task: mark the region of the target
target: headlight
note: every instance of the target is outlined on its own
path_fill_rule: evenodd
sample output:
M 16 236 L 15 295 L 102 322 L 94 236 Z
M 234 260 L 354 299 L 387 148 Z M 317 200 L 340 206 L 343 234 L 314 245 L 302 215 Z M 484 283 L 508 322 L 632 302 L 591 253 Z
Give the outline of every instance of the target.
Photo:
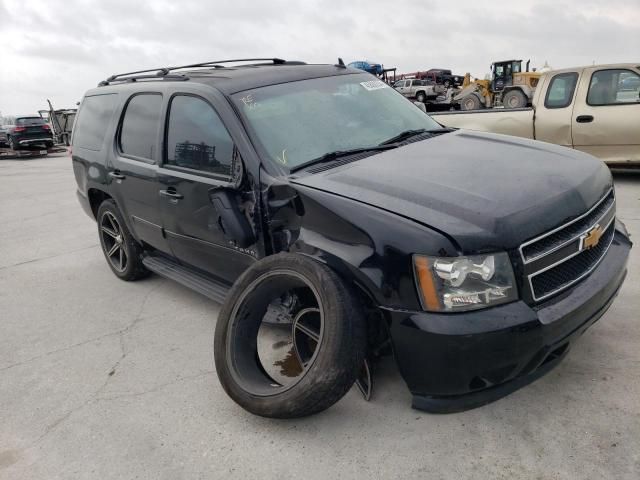
M 504 252 L 495 254 L 459 257 L 434 257 L 419 255 L 413 255 L 415 275 L 417 286 L 424 311 L 452 312 L 484 308 L 517 300 L 517 291 L 512 267 L 508 255 Z

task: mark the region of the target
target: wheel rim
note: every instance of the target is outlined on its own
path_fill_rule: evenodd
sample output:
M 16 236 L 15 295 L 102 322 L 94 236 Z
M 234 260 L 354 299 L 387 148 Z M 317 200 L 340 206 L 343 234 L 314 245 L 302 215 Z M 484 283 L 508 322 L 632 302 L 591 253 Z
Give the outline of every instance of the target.
M 100 228 L 103 250 L 107 259 L 111 264 L 113 268 L 119 272 L 123 272 L 126 270 L 128 258 L 125 249 L 124 235 L 121 226 L 113 213 L 107 211 L 102 216 L 100 224 Z
M 245 391 L 257 396 L 269 396 L 279 394 L 298 384 L 314 366 L 322 345 L 325 330 L 323 309 L 316 288 L 300 273 L 287 270 L 278 270 L 264 274 L 247 287 L 233 309 L 227 333 L 227 364 L 234 379 Z

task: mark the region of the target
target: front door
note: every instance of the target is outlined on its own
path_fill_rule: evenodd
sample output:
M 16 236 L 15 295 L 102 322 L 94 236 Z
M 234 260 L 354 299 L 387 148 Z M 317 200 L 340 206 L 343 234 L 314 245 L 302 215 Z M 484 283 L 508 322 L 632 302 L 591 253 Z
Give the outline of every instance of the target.
M 594 67 L 585 70 L 580 83 L 580 93 L 582 97 L 574 109 L 572 123 L 574 148 L 578 149 L 594 155 L 608 162 L 640 162 L 640 70 L 628 68 L 606 69 Z
M 542 92 L 546 92 L 544 98 L 539 100 L 535 111 L 535 139 L 564 146 L 569 148 L 573 147 L 572 138 L 572 119 L 577 85 L 580 77 L 580 71 L 570 71 L 547 76 L 546 83 L 537 86 Z
M 116 153 L 109 173 L 116 202 L 137 239 L 169 254 L 170 250 L 166 240 L 162 233 L 162 221 L 159 202 L 157 177 L 160 139 L 160 117 L 163 99 L 159 92 L 137 93 L 128 99 L 123 111 L 116 137 Z
M 212 274 L 227 282 L 232 282 L 256 260 L 251 247 L 244 249 L 236 248 L 223 232 L 220 217 L 210 199 L 210 191 L 221 188 L 231 188 L 232 167 L 239 159 L 235 144 L 214 108 L 203 98 L 192 95 L 181 94 L 173 97 L 170 101 L 166 125 L 164 162 L 159 171 L 159 192 L 165 233 L 174 255 L 179 261 Z

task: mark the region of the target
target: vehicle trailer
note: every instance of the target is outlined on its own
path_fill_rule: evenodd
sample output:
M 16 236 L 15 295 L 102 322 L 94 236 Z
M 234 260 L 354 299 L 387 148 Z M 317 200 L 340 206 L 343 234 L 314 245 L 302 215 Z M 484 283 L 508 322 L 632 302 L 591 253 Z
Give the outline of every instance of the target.
M 49 106 L 49 110 L 39 110 L 40 116 L 48 121 L 51 126 L 54 137 L 54 140 L 56 144 L 69 146 L 77 109 L 61 109 L 55 110 L 52 105 L 50 100 L 47 100 Z
M 432 117 L 445 126 L 512 135 L 547 142 L 583 151 L 598 157 L 612 167 L 640 167 L 640 64 L 611 64 L 564 69 L 546 72 L 541 77 L 530 108 L 450 112 L 435 113 Z
M 213 352 L 218 378 L 231 399 L 250 412 L 267 417 L 290 418 L 313 414 L 331 406 L 344 395 L 378 355 L 392 352 L 417 408 L 435 412 L 459 411 L 485 404 L 537 378 L 559 362 L 582 333 L 606 312 L 624 281 L 631 244 L 625 225 L 616 218 L 616 197 L 610 171 L 601 161 L 587 154 L 529 140 L 442 127 L 382 81 L 364 72 L 341 65 L 310 65 L 273 58 L 215 62 L 114 75 L 84 94 L 73 137 L 72 162 L 80 205 L 94 221 L 107 265 L 120 280 L 133 281 L 153 272 L 175 280 L 223 304 L 217 317 Z

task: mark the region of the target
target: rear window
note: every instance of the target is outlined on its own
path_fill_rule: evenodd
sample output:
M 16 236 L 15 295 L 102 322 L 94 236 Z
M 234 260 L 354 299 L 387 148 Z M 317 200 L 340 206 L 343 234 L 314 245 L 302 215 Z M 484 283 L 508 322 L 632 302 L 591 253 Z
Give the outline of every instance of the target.
M 578 77 L 576 72 L 557 74 L 553 77 L 548 88 L 545 100 L 545 107 L 550 109 L 559 108 L 564 108 L 568 106 L 572 103 L 574 93 Z
M 85 97 L 79 111 L 73 138 L 73 146 L 95 151 L 101 150 L 103 145 L 106 132 L 109 123 L 115 106 L 116 94 L 105 94 Z
M 46 124 L 46 120 L 44 118 L 38 117 L 24 117 L 20 118 L 16 118 L 16 125 L 27 125 L 25 126 L 32 125 L 41 125 Z

